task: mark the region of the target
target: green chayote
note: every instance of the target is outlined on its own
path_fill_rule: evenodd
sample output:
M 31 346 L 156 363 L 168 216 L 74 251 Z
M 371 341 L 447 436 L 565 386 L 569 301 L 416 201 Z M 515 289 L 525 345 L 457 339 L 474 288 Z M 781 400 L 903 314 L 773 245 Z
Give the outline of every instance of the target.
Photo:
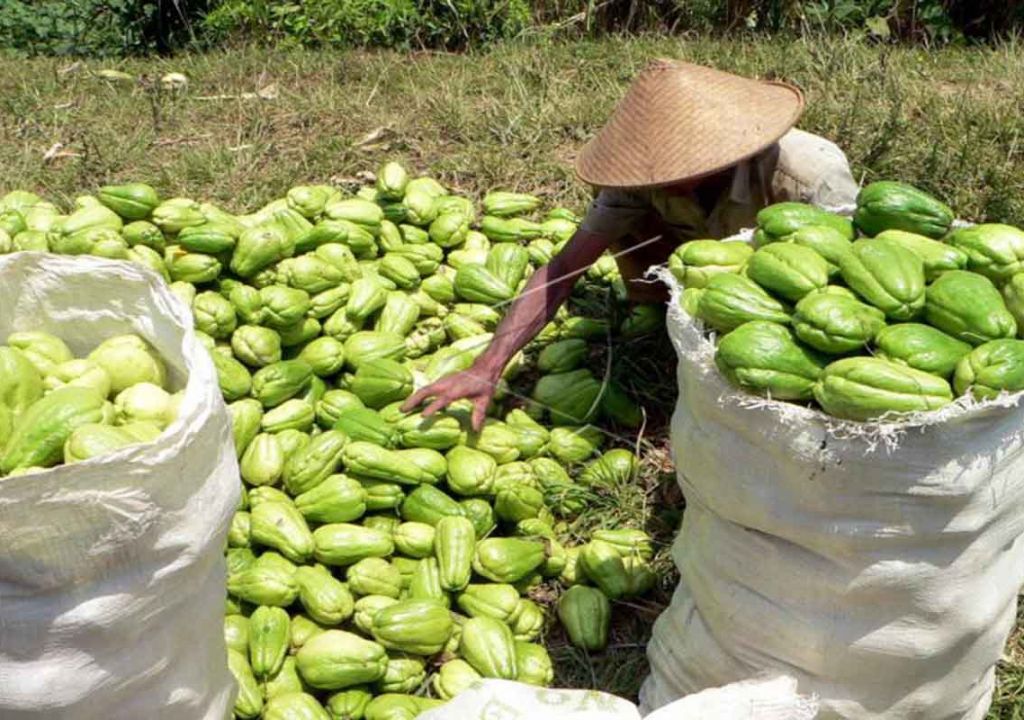
M 883 311 L 888 319 L 900 321 L 910 320 L 921 311 L 925 303 L 925 276 L 924 265 L 920 257 L 899 243 L 879 238 L 859 240 L 853 243 L 850 251 L 841 258 L 840 271 L 848 286 L 870 304 Z
M 954 397 L 948 382 L 940 377 L 880 358 L 854 357 L 835 361 L 826 367 L 815 390 L 815 398 L 825 411 L 835 417 L 860 421 L 874 420 L 889 413 L 904 413 L 934 410 L 949 404 Z
M 1015 339 L 1005 338 L 988 342 L 972 350 L 960 360 L 956 367 L 954 385 L 957 395 L 963 395 L 969 392 L 977 399 L 991 399 L 1002 393 L 1014 393 L 1024 390 L 1024 341 Z

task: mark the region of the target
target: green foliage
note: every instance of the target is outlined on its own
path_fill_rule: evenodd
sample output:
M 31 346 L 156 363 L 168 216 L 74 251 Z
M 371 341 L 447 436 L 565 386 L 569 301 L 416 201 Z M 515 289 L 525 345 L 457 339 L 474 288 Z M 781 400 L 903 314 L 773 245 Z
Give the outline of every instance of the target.
M 529 25 L 531 17 L 527 0 L 307 0 L 301 3 L 269 0 L 225 0 L 204 18 L 203 27 L 208 43 L 232 37 L 271 37 L 288 44 L 311 46 L 382 46 L 402 48 L 429 47 L 459 49 L 483 44 L 517 35 Z
M 4 0 L 0 5 L 0 48 L 33 55 L 65 55 L 120 56 L 167 50 L 191 38 L 189 16 L 196 16 L 206 8 L 206 0 Z
M 527 33 L 574 37 L 589 37 L 621 32 L 702 33 L 714 32 L 816 34 L 823 32 L 851 33 L 885 41 L 896 39 L 940 45 L 966 38 L 1010 35 L 1024 25 L 1024 3 L 968 2 L 964 0 L 650 0 L 6 0 L 0 3 L 0 49 L 12 49 L 23 54 L 116 56 L 171 50 L 191 42 L 210 47 L 230 40 L 304 47 L 388 47 L 402 49 L 434 48 L 452 50 L 475 48 Z

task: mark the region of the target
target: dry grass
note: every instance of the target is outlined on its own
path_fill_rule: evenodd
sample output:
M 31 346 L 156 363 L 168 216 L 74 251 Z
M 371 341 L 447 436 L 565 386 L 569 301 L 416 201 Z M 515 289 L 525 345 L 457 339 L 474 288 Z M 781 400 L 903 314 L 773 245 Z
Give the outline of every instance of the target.
M 305 52 L 243 49 L 163 60 L 129 61 L 122 68 L 144 78 L 138 85 L 116 85 L 88 76 L 95 65 L 68 70 L 66 60 L 0 61 L 0 188 L 25 186 L 67 199 L 111 179 L 146 178 L 166 193 L 209 197 L 241 209 L 282 194 L 292 183 L 353 174 L 394 156 L 470 191 L 495 186 L 540 190 L 561 201 L 581 204 L 587 193 L 571 176 L 570 162 L 580 145 L 601 123 L 633 74 L 653 57 L 669 54 L 738 71 L 786 78 L 805 88 L 810 102 L 802 126 L 838 140 L 863 178 L 901 177 L 938 192 L 966 216 L 1024 222 L 1024 56 L 1014 44 L 987 50 L 926 51 L 882 48 L 838 40 L 767 42 L 643 39 L 543 46 L 511 45 L 477 56 Z M 161 92 L 157 78 L 166 71 L 184 72 L 192 82 L 180 97 Z M 56 142 L 73 155 L 46 161 L 43 156 Z M 275 100 L 243 96 L 276 90 Z
M 991 49 L 951 49 L 938 52 L 878 47 L 836 39 L 813 41 L 691 40 L 642 38 L 558 45 L 507 45 L 483 55 L 306 52 L 240 48 L 202 55 L 125 62 L 122 68 L 141 77 L 135 84 L 112 84 L 89 75 L 99 65 L 69 66 L 67 60 L 0 61 L 0 191 L 26 187 L 64 202 L 109 181 L 137 179 L 153 183 L 163 194 L 202 197 L 241 211 L 282 195 L 292 184 L 350 177 L 392 157 L 472 194 L 491 187 L 537 191 L 556 202 L 582 207 L 588 193 L 571 175 L 570 162 L 581 145 L 599 126 L 633 74 L 655 56 L 676 56 L 745 73 L 783 78 L 800 84 L 810 100 L 802 126 L 836 140 L 847 152 L 859 178 L 902 178 L 938 193 L 965 217 L 1024 223 L 1024 54 L 1013 44 Z M 652 619 L 669 596 L 674 580 L 666 548 L 681 516 L 666 448 L 666 423 L 674 391 L 674 354 L 661 336 L 612 356 L 612 373 L 644 400 L 651 420 L 638 442 L 645 458 L 640 484 L 613 489 L 569 529 L 577 534 L 609 521 L 650 529 L 659 539 L 660 587 L 639 611 L 619 612 L 611 650 L 591 657 L 572 649 L 557 634 L 551 637 L 561 685 L 599 687 L 633 698 L 645 671 L 644 645 Z M 991 718 L 1024 718 L 1024 657 L 1017 637 L 1000 669 L 1001 684 Z M 158 77 L 168 71 L 184 72 L 191 80 L 186 93 L 162 92 Z

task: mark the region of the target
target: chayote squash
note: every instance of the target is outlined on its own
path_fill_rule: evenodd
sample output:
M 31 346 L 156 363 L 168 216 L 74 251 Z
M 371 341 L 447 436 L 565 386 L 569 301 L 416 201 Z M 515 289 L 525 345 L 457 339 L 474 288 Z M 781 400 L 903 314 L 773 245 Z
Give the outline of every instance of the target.
M 347 569 L 346 578 L 348 586 L 353 593 L 359 596 L 379 595 L 388 597 L 399 598 L 404 588 L 404 580 L 400 569 L 393 563 L 378 557 L 371 557 L 360 560 Z
M 269 701 L 281 695 L 299 693 L 305 689 L 298 674 L 293 656 L 287 656 L 278 673 L 267 679 L 263 687 L 265 699 Z
M 269 697 L 263 711 L 262 720 L 332 720 L 317 699 L 312 695 L 302 692 L 288 692 Z
M 48 467 L 62 461 L 65 443 L 76 428 L 86 424 L 103 422 L 105 399 L 92 388 L 66 386 L 57 389 L 33 403 L 21 414 L 7 440 L 0 458 L 0 470 L 6 475 L 17 469 L 32 467 Z
M 450 599 L 447 593 L 441 586 L 439 567 L 435 557 L 426 557 L 421 560 L 411 560 L 414 565 L 407 589 L 409 599 L 426 600 L 442 606 L 446 608 L 450 606 Z
M 510 300 L 515 292 L 515 288 L 508 285 L 501 276 L 494 273 L 483 264 L 473 263 L 466 263 L 457 270 L 454 282 L 454 289 L 457 295 L 465 300 L 490 305 L 496 305 Z
M 549 687 L 554 679 L 554 671 L 551 659 L 546 649 L 541 645 L 517 640 L 515 644 L 517 676 L 517 681 L 541 687 Z
M 1024 231 L 1012 226 L 1001 224 L 979 224 L 955 230 L 949 234 L 947 241 L 952 248 L 961 250 L 967 257 L 966 268 L 989 278 L 997 285 L 1001 285 L 1018 273 L 1024 271 Z
M 604 488 L 623 487 L 632 482 L 639 468 L 639 463 L 636 456 L 632 451 L 622 448 L 616 448 L 606 452 L 599 458 L 588 464 L 578 477 L 580 484 L 590 487 L 600 487 Z
M 243 454 L 240 463 L 240 473 L 243 480 L 251 486 L 264 486 L 276 484 L 282 475 L 285 463 L 285 455 L 277 436 L 269 433 L 260 433 L 254 437 Z
M 595 416 L 599 406 L 598 403 L 602 390 L 601 384 L 587 368 L 567 372 L 542 376 L 535 386 L 532 397 L 535 402 L 549 411 L 552 421 L 559 425 L 574 425 L 588 422 Z
M 440 519 L 435 527 L 434 549 L 438 564 L 440 585 L 445 591 L 457 592 L 466 587 L 470 580 L 476 540 L 475 527 L 468 518 L 456 516 L 445 516 Z
M 77 426 L 70 434 L 63 447 L 63 461 L 67 464 L 83 461 L 140 442 L 122 428 L 99 423 L 90 423 Z
M 328 630 L 308 640 L 296 654 L 296 665 L 301 678 L 312 688 L 338 690 L 379 680 L 384 674 L 387 663 L 387 653 L 380 644 L 365 639 L 355 634 L 339 630 Z
M 403 520 L 408 521 L 422 522 L 435 527 L 441 518 L 447 516 L 463 516 L 464 512 L 461 505 L 441 490 L 431 485 L 420 485 L 407 495 L 401 505 L 401 516 Z
M 512 585 L 504 583 L 468 584 L 457 597 L 456 602 L 460 610 L 470 617 L 488 617 L 507 624 L 513 624 L 521 611 L 521 601 L 518 590 Z
M 802 245 L 785 243 L 773 243 L 758 249 L 747 261 L 746 276 L 764 288 L 789 301 L 796 302 L 809 293 L 822 288 L 828 284 L 829 270 L 827 261 L 815 251 Z
M 37 368 L 21 350 L 9 347 L 0 346 L 0 404 L 4 405 L 17 417 L 43 396 L 43 381 Z M 104 398 L 109 392 L 109 376 L 103 375 L 108 378 L 106 385 L 107 392 L 103 392 L 103 387 L 92 388 Z
M 340 566 L 347 566 L 369 557 L 383 558 L 390 556 L 394 551 L 394 544 L 390 535 L 381 531 L 346 523 L 333 523 L 318 527 L 313 533 L 315 545 L 315 559 L 325 565 Z
M 814 293 L 806 297 L 797 304 L 793 317 L 793 329 L 797 338 L 816 350 L 828 354 L 843 354 L 855 351 L 869 344 L 885 325 L 884 315 L 879 309 L 843 295 L 828 293 Z
M 294 501 L 296 507 L 308 521 L 323 523 L 347 523 L 362 517 L 366 511 L 366 491 L 359 482 L 343 475 L 331 475 L 317 485 L 296 497 Z
M 832 227 L 812 225 L 808 225 L 799 228 L 789 236 L 789 242 L 814 250 L 819 255 L 827 261 L 828 273 L 830 278 L 839 274 L 839 266 L 841 258 L 851 249 L 851 238 L 844 233 Z
M 284 485 L 288 492 L 296 496 L 313 489 L 334 473 L 342 459 L 344 451 L 349 439 L 342 432 L 335 430 L 328 430 L 317 435 L 286 457 L 282 475 Z
M 574 645 L 588 651 L 601 651 L 607 644 L 611 610 L 608 598 L 598 589 L 581 585 L 574 585 L 564 592 L 559 599 L 557 605 L 558 616 Z
M 910 367 L 948 379 L 953 373 L 959 361 L 972 350 L 970 345 L 954 338 L 931 326 L 917 323 L 902 323 L 883 328 L 874 339 L 878 357 L 904 364 Z
M 542 565 L 547 555 L 545 541 L 520 538 L 486 538 L 477 543 L 476 551 L 473 561 L 473 569 L 478 575 L 499 583 L 514 583 L 526 577 Z
M 475 670 L 466 661 L 459 658 L 455 658 L 444 663 L 435 674 L 432 679 L 432 687 L 436 695 L 443 700 L 450 700 L 471 687 L 481 679 L 481 675 Z
M 344 432 L 351 440 L 370 443 L 385 449 L 394 448 L 397 443 L 397 432 L 394 427 L 383 419 L 377 411 L 364 407 L 351 407 L 343 409 L 334 425 L 335 429 Z
M 962 358 L 956 367 L 954 385 L 957 395 L 963 395 L 969 392 L 979 400 L 991 399 L 1003 393 L 1015 393 L 1024 390 L 1024 341 L 1015 339 L 1004 338 L 988 342 L 975 348 Z
M 578 561 L 581 568 L 589 579 L 594 582 L 609 599 L 616 599 L 626 596 L 630 589 L 630 580 L 625 568 L 623 558 L 617 548 L 600 540 L 593 540 L 580 551 Z
M 228 576 L 227 589 L 230 594 L 242 600 L 259 605 L 267 605 L 279 607 L 287 607 L 295 601 L 298 595 L 298 589 L 294 577 L 296 567 L 279 555 L 269 551 L 263 553 L 252 565 Z
M 933 238 L 939 238 L 946 234 L 954 218 L 954 213 L 950 208 L 925 192 L 905 183 L 890 181 L 878 181 L 863 187 L 858 194 L 854 222 L 865 235 L 874 236 L 886 230 L 901 230 Z
M 405 399 L 412 391 L 413 377 L 408 368 L 398 362 L 384 358 L 364 362 L 359 366 L 350 384 L 350 390 L 369 408 L 378 409 L 397 401 Z
M 403 338 L 399 335 L 384 332 L 370 331 L 361 331 L 353 334 L 344 343 L 346 364 L 356 371 L 364 364 L 377 360 L 384 359 L 399 361 L 403 359 L 405 354 L 405 343 Z
M 479 673 L 486 678 L 514 680 L 516 676 L 515 642 L 510 628 L 504 623 L 489 617 L 483 616 L 469 619 L 463 625 L 459 648 L 460 655 Z
M 533 195 L 503 191 L 490 191 L 484 197 L 482 203 L 484 213 L 498 217 L 510 217 L 532 212 L 540 206 L 540 199 Z
M 386 669 L 383 677 L 375 683 L 374 688 L 377 692 L 384 694 L 410 693 L 419 688 L 426 678 L 426 662 L 424 658 L 406 655 L 401 653 L 390 653 Z
M 238 690 L 233 709 L 235 716 L 246 720 L 259 718 L 263 709 L 263 698 L 261 690 L 245 655 L 237 650 L 229 648 L 227 661 L 229 669 L 236 683 Z
M 991 340 L 1016 336 L 1018 328 L 1016 322 L 993 283 L 987 277 L 968 271 L 950 271 L 939 277 L 928 287 L 925 311 L 925 318 L 929 324 L 954 337 L 975 346 L 983 344 Z
M 418 655 L 429 656 L 437 653 L 445 646 L 452 632 L 453 623 L 449 612 L 444 606 L 428 600 L 404 600 L 380 610 L 372 619 L 371 630 L 374 638 L 386 648 Z
M 275 549 L 288 559 L 296 563 L 304 563 L 312 557 L 314 549 L 314 538 L 304 518 L 291 501 L 283 502 L 263 502 L 251 509 L 251 528 L 250 532 L 253 542 Z
M 44 376 L 54 371 L 58 365 L 74 360 L 70 350 L 61 339 L 49 333 L 37 331 L 12 332 L 7 339 L 8 345 L 22 352 L 37 370 L 40 375 Z
M 789 315 L 783 305 L 772 297 L 753 281 L 743 276 L 732 274 L 721 274 L 713 276 L 702 290 L 696 309 L 697 317 L 711 328 L 720 332 L 728 332 L 751 320 L 763 320 L 785 324 L 790 322 Z
M 766 207 L 759 211 L 756 218 L 757 228 L 754 234 L 754 245 L 759 247 L 776 242 L 792 240 L 795 232 L 803 227 L 810 226 L 831 228 L 842 234 L 845 239 L 852 240 L 855 236 L 853 225 L 849 219 L 826 211 L 812 205 L 796 202 L 781 202 Z
M 435 414 L 428 418 L 417 413 L 408 416 L 399 421 L 395 427 L 398 437 L 398 441 L 401 446 L 407 448 L 413 447 L 428 448 L 440 451 L 449 449 L 456 445 L 460 440 L 462 433 L 461 425 L 457 419 L 443 413 Z
M 99 344 L 86 358 L 105 370 L 111 380 L 111 392 L 116 394 L 130 386 L 144 382 L 149 382 L 162 387 L 166 384 L 167 378 L 166 366 L 154 349 L 143 339 L 135 335 L 123 335 L 110 338 Z
M 542 225 L 524 218 L 504 218 L 491 215 L 486 215 L 480 219 L 480 232 L 494 243 L 530 241 L 539 238 L 545 233 Z
M 403 522 L 398 525 L 393 534 L 393 538 L 397 551 L 412 558 L 425 558 L 432 557 L 434 553 L 435 528 L 428 524 L 417 522 Z
M 313 376 L 313 371 L 309 364 L 303 360 L 283 360 L 260 368 L 252 377 L 252 394 L 266 408 L 272 408 L 301 393 L 307 388 Z
M 837 360 L 826 367 L 815 390 L 815 398 L 825 411 L 835 417 L 859 421 L 873 420 L 890 413 L 912 413 L 938 409 L 952 402 L 953 394 L 948 382 L 940 377 L 880 358 L 856 357 Z
M 433 476 L 414 464 L 409 462 L 399 453 L 367 441 L 352 441 L 346 446 L 342 454 L 342 462 L 349 473 L 362 477 L 409 485 L 416 485 L 433 480 Z
M 266 679 L 277 673 L 283 664 L 289 647 L 290 619 L 286 611 L 279 607 L 261 606 L 254 610 L 249 618 L 249 658 L 253 673 L 258 679 Z
M 737 273 L 741 271 L 753 253 L 753 249 L 745 243 L 737 242 L 722 242 L 715 240 L 693 240 L 678 247 L 669 258 L 668 267 L 673 276 L 686 288 L 702 288 L 713 275 L 724 273 Z
M 354 614 L 354 600 L 346 585 L 338 580 L 327 570 L 321 566 L 301 566 L 296 570 L 295 579 L 299 589 L 299 600 L 311 618 L 322 625 L 335 626 L 349 619 Z
M 1018 337 L 1024 330 L 1024 272 L 1016 274 L 1012 277 L 1003 285 L 1002 292 L 1003 297 L 1006 307 L 1013 316 L 1017 324 L 1018 332 Z
M 876 238 L 896 243 L 909 250 L 919 257 L 924 265 L 926 279 L 929 283 L 943 273 L 952 270 L 961 270 L 966 268 L 968 263 L 967 253 L 955 246 L 920 235 L 900 230 L 888 230 L 878 234 Z
M 240 234 L 231 257 L 230 268 L 236 275 L 245 278 L 253 277 L 261 270 L 295 254 L 295 238 L 274 227 L 268 226 L 259 226 L 246 229 Z
M 883 311 L 888 319 L 900 321 L 910 320 L 920 312 L 925 303 L 925 276 L 923 263 L 917 255 L 896 242 L 876 238 L 859 240 L 853 243 L 851 250 L 840 260 L 840 271 L 848 286 L 867 302 Z
M 496 277 L 503 281 L 509 288 L 516 288 L 524 278 L 529 266 L 529 254 L 525 248 L 515 243 L 505 243 L 492 248 L 488 254 L 485 266 Z
M 374 696 L 370 691 L 362 687 L 355 687 L 340 692 L 334 693 L 327 698 L 326 705 L 331 720 L 360 720 L 364 718 L 366 709 Z
M 813 398 L 813 390 L 825 362 L 813 352 L 800 345 L 790 329 L 776 323 L 761 321 L 752 321 L 744 324 L 724 336 L 718 344 L 715 356 L 716 366 L 730 382 L 740 388 L 781 400 L 809 400 Z

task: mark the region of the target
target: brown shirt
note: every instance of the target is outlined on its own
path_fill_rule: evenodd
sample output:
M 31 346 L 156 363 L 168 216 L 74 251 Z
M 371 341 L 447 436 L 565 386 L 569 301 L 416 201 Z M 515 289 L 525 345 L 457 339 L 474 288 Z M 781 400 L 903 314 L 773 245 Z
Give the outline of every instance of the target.
M 672 251 L 682 243 L 696 239 L 721 239 L 755 226 L 757 211 L 775 202 L 798 201 L 834 208 L 853 205 L 858 191 L 845 155 L 835 144 L 819 136 L 793 129 L 776 143 L 752 159 L 739 163 L 717 193 L 710 198 L 669 193 L 664 188 L 618 189 L 600 188 L 580 228 L 609 239 L 631 300 L 638 302 L 661 302 L 664 298 L 664 288 L 643 280 L 649 267 L 664 263 Z

